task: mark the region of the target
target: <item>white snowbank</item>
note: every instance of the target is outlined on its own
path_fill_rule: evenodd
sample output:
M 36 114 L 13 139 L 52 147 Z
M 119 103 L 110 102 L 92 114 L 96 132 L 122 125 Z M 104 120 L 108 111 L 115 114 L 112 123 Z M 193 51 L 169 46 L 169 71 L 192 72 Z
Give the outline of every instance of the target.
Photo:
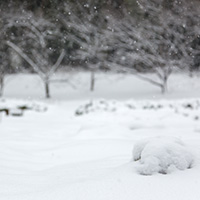
M 155 138 L 147 139 L 139 141 L 134 147 L 133 152 L 133 160 L 139 162 L 137 168 L 137 170 L 140 174 L 145 175 L 151 175 L 155 173 L 158 173 L 167 174 L 177 169 L 180 170 L 184 170 L 192 167 L 193 162 L 194 160 L 193 156 L 189 151 L 182 141 L 176 138 L 170 137 L 157 137 Z

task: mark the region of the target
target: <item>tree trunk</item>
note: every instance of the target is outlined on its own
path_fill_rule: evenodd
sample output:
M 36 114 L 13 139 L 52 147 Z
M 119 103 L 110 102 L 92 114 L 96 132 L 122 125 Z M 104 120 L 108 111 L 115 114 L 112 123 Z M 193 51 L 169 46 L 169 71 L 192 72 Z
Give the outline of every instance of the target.
M 91 73 L 90 86 L 90 91 L 94 91 L 95 83 L 95 73 L 93 70 Z
M 46 98 L 50 98 L 50 91 L 49 84 L 49 80 L 46 80 L 45 83 L 45 96 Z
M 167 78 L 164 78 L 163 81 L 163 85 L 162 83 L 161 90 L 162 94 L 166 93 L 167 91 Z
M 0 96 L 1 98 L 3 94 L 4 82 L 4 78 L 2 77 L 0 77 Z

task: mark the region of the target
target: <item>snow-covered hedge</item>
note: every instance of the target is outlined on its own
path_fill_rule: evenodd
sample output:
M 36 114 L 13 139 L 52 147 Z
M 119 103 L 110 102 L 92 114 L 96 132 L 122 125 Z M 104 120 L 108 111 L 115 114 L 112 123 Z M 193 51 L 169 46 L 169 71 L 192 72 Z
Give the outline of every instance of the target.
M 92 112 L 99 111 L 97 110 L 112 112 L 116 111 L 117 107 L 118 107 L 120 106 L 115 104 L 117 103 L 114 101 L 98 100 L 100 101 L 92 101 L 88 103 L 84 104 L 86 105 L 81 105 L 75 112 L 76 115 L 81 115 L 86 114 Z
M 136 167 L 138 172 L 143 175 L 151 175 L 157 173 L 167 174 L 175 170 L 184 170 L 192 167 L 194 160 L 193 156 L 187 148 L 182 141 L 176 138 L 168 137 L 157 137 L 155 138 L 147 139 L 139 141 L 134 147 L 133 152 L 133 160 L 137 162 L 137 163 Z
M 22 116 L 24 112 L 24 111 L 28 110 L 32 110 L 38 112 L 45 112 L 47 110 L 47 106 L 42 103 L 38 102 L 35 102 L 23 100 L 14 100 L 0 99 L 0 112 L 4 112 L 7 114 L 5 115 L 18 116 Z
M 199 120 L 200 118 L 199 112 L 200 110 L 200 100 L 196 99 L 187 99 L 185 100 L 175 100 L 147 101 L 149 100 L 143 101 L 131 101 L 123 102 L 104 100 L 98 100 L 92 101 L 83 105 L 82 105 L 76 109 L 75 114 L 76 115 L 78 116 L 90 113 L 99 111 L 108 112 L 115 112 L 123 110 L 129 111 L 133 111 L 137 109 L 151 111 L 155 111 L 163 109 L 166 109 L 174 113 L 181 115 L 185 117 L 191 116 L 194 120 Z

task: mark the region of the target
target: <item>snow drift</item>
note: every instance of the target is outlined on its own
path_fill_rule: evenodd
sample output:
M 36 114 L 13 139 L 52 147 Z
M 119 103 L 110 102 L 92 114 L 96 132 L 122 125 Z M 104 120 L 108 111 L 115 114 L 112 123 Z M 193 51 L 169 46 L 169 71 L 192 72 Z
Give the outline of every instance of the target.
M 138 172 L 143 175 L 151 175 L 157 173 L 167 174 L 175 170 L 184 170 L 192 167 L 194 160 L 192 153 L 190 152 L 182 141 L 176 138 L 170 137 L 157 137 L 155 138 L 147 139 L 139 141 L 134 147 L 133 152 L 133 160 L 138 162 L 137 169 Z

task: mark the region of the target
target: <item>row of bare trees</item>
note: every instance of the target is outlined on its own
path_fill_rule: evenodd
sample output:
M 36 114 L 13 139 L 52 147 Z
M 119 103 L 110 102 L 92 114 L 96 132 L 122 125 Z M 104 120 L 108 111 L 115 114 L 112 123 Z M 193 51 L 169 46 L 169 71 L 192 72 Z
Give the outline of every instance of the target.
M 100 9 L 92 4 L 79 3 L 73 4 L 68 1 L 64 1 L 58 12 L 54 12 L 50 18 L 41 13 L 35 13 L 22 8 L 22 12 L 12 9 L 1 12 L 1 19 L 0 24 L 1 28 L 0 37 L 2 42 L 0 50 L 1 54 L 0 59 L 1 63 L 0 68 L 0 95 L 2 94 L 4 79 L 7 73 L 16 71 L 15 67 L 11 70 L 11 52 L 15 52 L 23 61 L 25 66 L 29 65 L 28 69 L 38 74 L 44 84 L 46 98 L 50 98 L 50 93 L 49 84 L 54 73 L 63 65 L 67 65 L 73 68 L 78 62 L 83 70 L 89 70 L 91 73 L 91 80 L 90 89 L 94 91 L 95 83 L 95 73 L 100 70 L 108 70 L 112 72 L 132 73 L 144 80 L 159 87 L 163 93 L 167 90 L 167 82 L 170 75 L 174 69 L 191 69 L 195 65 L 199 66 L 197 60 L 200 48 L 200 24 L 199 2 L 194 0 L 190 2 L 182 0 L 178 3 L 175 1 L 171 1 L 166 5 L 166 0 L 141 0 L 137 2 L 137 15 L 122 7 L 119 13 L 111 13 L 105 8 Z M 152 79 L 146 76 L 145 72 L 153 72 L 157 77 L 157 79 Z

